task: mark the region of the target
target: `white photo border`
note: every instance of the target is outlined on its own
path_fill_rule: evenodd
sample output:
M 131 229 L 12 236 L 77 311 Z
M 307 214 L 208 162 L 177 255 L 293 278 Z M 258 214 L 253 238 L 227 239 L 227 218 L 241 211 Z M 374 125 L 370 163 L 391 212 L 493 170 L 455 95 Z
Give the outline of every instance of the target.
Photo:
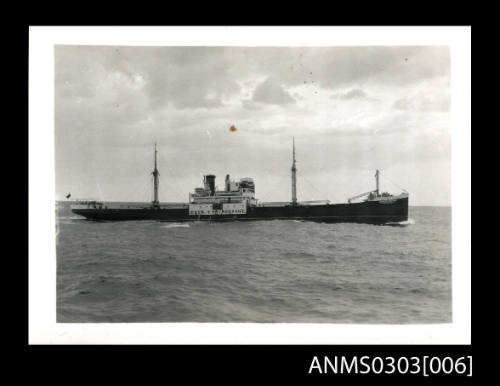
M 471 27 L 30 27 L 29 34 L 29 344 L 471 344 L 471 41 Z M 54 158 L 54 48 L 55 44 L 154 46 L 303 46 L 443 45 L 450 47 L 451 65 L 452 207 L 452 290 L 453 322 L 444 324 L 402 325 L 390 325 L 262 323 L 56 323 L 55 181 Z

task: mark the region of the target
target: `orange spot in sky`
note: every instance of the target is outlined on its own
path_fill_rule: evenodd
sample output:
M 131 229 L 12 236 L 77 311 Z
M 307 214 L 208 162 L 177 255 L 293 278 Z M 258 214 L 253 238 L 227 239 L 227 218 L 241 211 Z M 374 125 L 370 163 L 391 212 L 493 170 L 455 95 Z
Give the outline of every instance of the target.
M 237 130 L 235 126 L 233 124 L 230 128 L 231 133 L 232 132 L 235 132 Z

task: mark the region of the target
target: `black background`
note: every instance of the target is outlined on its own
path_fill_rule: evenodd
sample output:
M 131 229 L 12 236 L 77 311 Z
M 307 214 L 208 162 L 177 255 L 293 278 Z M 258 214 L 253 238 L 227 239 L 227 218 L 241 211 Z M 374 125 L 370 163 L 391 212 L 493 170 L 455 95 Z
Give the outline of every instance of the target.
M 86 382 L 94 384 L 122 382 L 144 384 L 183 384 L 195 378 L 200 382 L 218 383 L 222 381 L 237 384 L 247 381 L 258 382 L 277 381 L 281 383 L 298 381 L 302 384 L 311 381 L 323 381 L 329 384 L 358 382 L 369 384 L 375 379 L 400 385 L 425 381 L 437 384 L 449 381 L 454 383 L 475 380 L 484 375 L 486 366 L 494 366 L 494 357 L 487 358 L 488 354 L 479 346 L 474 333 L 474 345 L 372 345 L 342 346 L 336 345 L 300 346 L 296 345 L 240 346 L 195 346 L 183 345 L 161 346 L 157 345 L 147 346 L 51 345 L 28 345 L 28 251 L 27 245 L 28 223 L 21 224 L 28 218 L 28 205 L 14 206 L 16 217 L 21 223 L 15 230 L 17 237 L 25 239 L 14 244 L 16 252 L 13 257 L 21 270 L 15 281 L 16 297 L 12 296 L 12 290 L 3 294 L 10 300 L 14 300 L 13 308 L 7 310 L 9 315 L 15 314 L 14 322 L 2 330 L 8 341 L 15 336 L 14 331 L 19 332 L 13 349 L 5 351 L 19 380 L 30 377 L 34 382 L 49 381 L 61 381 L 65 383 Z M 422 375 L 361 375 L 307 374 L 313 357 L 344 355 L 348 357 L 365 355 L 372 356 L 435 356 L 456 358 L 469 355 L 473 356 L 473 377 L 433 375 L 425 379 Z M 16 84 L 21 92 L 28 89 L 28 25 L 53 25 L 39 18 L 43 7 L 30 8 L 28 23 L 17 25 L 20 39 L 17 58 L 22 60 L 17 69 L 20 73 Z M 117 24 L 126 25 L 135 23 L 122 19 L 118 22 L 111 23 L 102 17 L 113 13 L 107 8 L 103 14 L 98 8 L 77 11 L 81 19 L 77 24 L 88 25 L 88 21 L 84 21 L 86 13 L 93 13 L 102 25 Z M 172 15 L 173 10 L 162 19 L 152 8 L 139 7 L 141 15 L 153 14 L 153 24 L 179 24 L 178 19 Z M 19 140 L 28 142 L 28 106 L 16 103 L 25 119 L 26 130 L 17 129 L 14 133 L 27 136 Z M 293 18 L 287 18 L 283 14 L 273 22 L 269 8 L 260 8 L 258 12 L 267 13 L 267 24 L 275 25 L 279 21 L 293 24 Z M 383 19 L 373 19 L 374 14 L 350 20 L 353 25 L 380 23 Z M 225 25 L 234 23 L 225 13 L 214 19 L 207 13 L 204 20 Z M 425 8 L 413 11 L 425 14 L 438 25 L 439 12 L 430 12 Z M 328 23 L 348 24 L 349 14 L 338 21 L 338 13 L 334 12 Z M 306 20 L 308 12 L 312 12 L 307 3 L 296 4 L 298 13 L 304 13 Z M 204 24 L 199 18 L 191 18 L 186 24 Z M 75 5 L 68 4 L 63 10 L 67 16 Z M 327 8 L 319 18 L 326 24 Z M 16 160 L 21 161 L 20 147 L 16 148 Z M 408 15 L 401 15 L 398 24 L 408 20 Z M 28 147 L 26 147 L 25 160 L 28 173 Z M 237 10 L 238 6 L 232 2 L 231 10 Z M 18 127 L 22 126 L 22 119 L 15 121 Z M 215 11 L 222 3 L 213 4 Z M 23 207 L 26 211 L 25 216 L 20 215 Z M 24 90 L 21 83 L 23 78 L 26 82 Z M 413 19 L 413 25 L 423 24 Z M 254 20 L 248 20 L 245 24 L 254 24 Z M 24 260 L 19 254 L 26 252 Z M 307 23 L 304 19 L 295 24 Z M 78 7 L 86 7 L 86 4 L 80 3 Z M 295 7 L 290 2 L 287 9 Z M 469 21 L 472 14 L 471 9 L 468 15 Z M 400 4 L 401 10 L 405 9 L 404 4 Z M 318 7 L 313 11 L 318 14 Z

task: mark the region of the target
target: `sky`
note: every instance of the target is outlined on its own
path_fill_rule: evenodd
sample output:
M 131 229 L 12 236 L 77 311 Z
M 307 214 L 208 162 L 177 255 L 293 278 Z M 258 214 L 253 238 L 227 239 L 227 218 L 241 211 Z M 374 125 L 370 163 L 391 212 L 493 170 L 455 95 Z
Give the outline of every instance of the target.
M 449 47 L 438 46 L 294 47 L 166 47 L 74 46 L 56 45 L 55 50 L 55 147 L 56 199 L 62 199 L 69 193 L 75 198 L 94 198 L 107 201 L 152 201 L 153 144 L 157 143 L 161 202 L 187 202 L 189 192 L 202 185 L 203 174 L 215 174 L 218 187 L 223 188 L 226 174 L 237 180 L 243 177 L 254 177 L 257 197 L 263 201 L 289 201 L 291 197 L 292 138 L 295 138 L 297 165 L 297 200 L 329 200 L 333 202 L 346 202 L 349 197 L 375 189 L 375 169 L 381 172 L 380 189 L 397 195 L 403 188 L 410 193 L 410 205 L 451 205 L 450 68 Z

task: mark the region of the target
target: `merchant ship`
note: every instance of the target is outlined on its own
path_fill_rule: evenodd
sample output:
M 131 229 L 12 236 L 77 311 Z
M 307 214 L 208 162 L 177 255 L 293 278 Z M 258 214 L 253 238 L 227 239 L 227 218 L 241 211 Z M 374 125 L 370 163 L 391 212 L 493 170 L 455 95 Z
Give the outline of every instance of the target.
M 375 173 L 375 189 L 350 198 L 344 203 L 333 204 L 328 201 L 305 201 L 301 202 L 297 200 L 297 173 L 295 153 L 295 144 L 293 140 L 293 152 L 291 172 L 291 202 L 261 202 L 255 198 L 255 184 L 253 178 L 242 178 L 238 181 L 233 180 L 226 174 L 223 190 L 218 190 L 215 184 L 216 175 L 203 175 L 203 187 L 196 188 L 189 195 L 188 202 L 179 204 L 167 203 L 159 203 L 159 172 L 157 168 L 157 154 L 156 143 L 154 150 L 153 191 L 152 203 L 140 205 L 121 205 L 94 200 L 78 200 L 71 207 L 73 213 L 83 216 L 89 220 L 106 221 L 133 220 L 154 220 L 172 222 L 203 221 L 244 221 L 267 220 L 304 220 L 329 223 L 346 223 L 391 224 L 408 221 L 408 207 L 409 193 L 404 190 L 399 196 L 379 191 L 379 169 Z

